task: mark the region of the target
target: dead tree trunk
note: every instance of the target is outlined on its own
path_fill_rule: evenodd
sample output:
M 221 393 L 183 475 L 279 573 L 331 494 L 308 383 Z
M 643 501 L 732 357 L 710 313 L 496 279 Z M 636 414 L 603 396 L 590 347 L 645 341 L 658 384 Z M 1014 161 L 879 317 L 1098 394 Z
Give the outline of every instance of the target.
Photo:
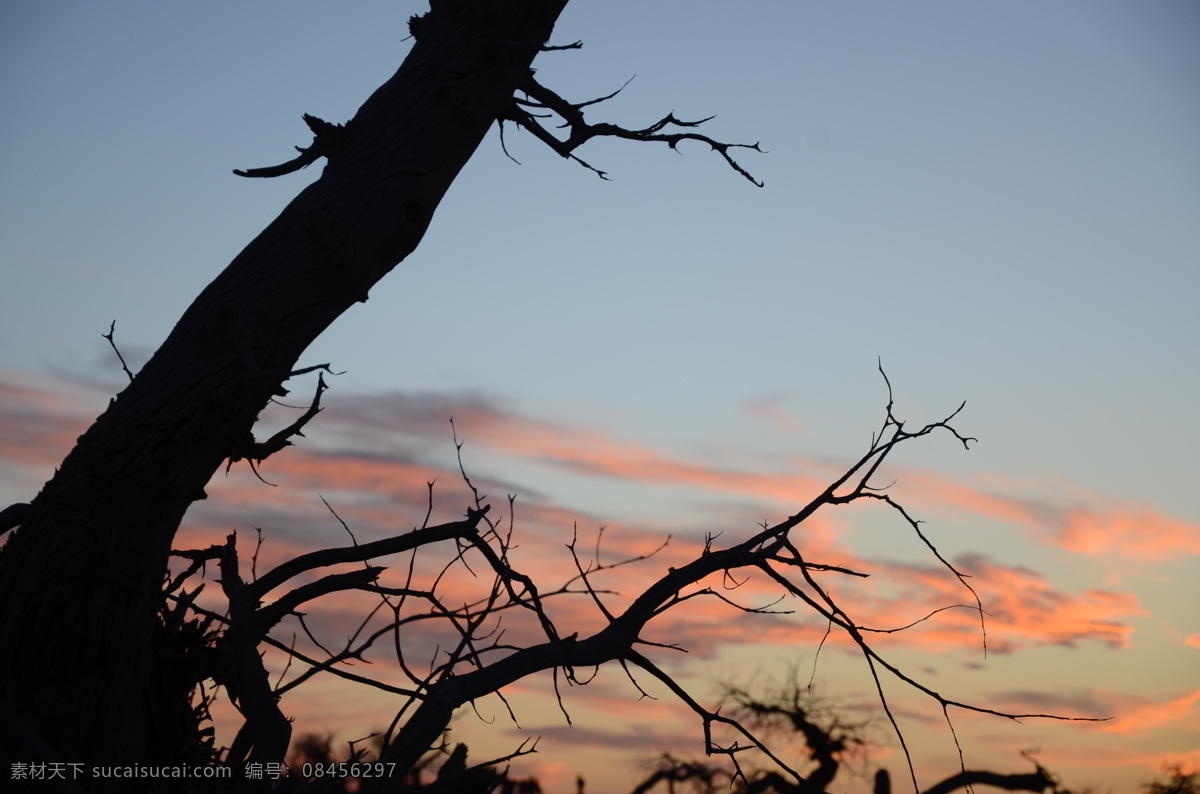
M 296 162 L 263 175 L 295 169 L 323 155 L 328 161 L 320 178 L 302 192 L 197 298 L 152 359 L 91 427 L 31 504 L 0 556 L 0 699 L 8 702 L 0 732 L 15 761 L 50 753 L 67 762 L 123 762 L 147 760 L 148 737 L 156 731 L 156 705 L 150 695 L 155 674 L 152 637 L 168 553 L 183 516 L 225 459 L 264 458 L 274 446 L 254 443 L 251 430 L 257 416 L 293 370 L 301 353 L 343 311 L 366 298 L 372 286 L 417 247 L 443 195 L 492 125 L 505 111 L 567 0 L 433 1 L 431 11 L 410 24 L 416 42 L 398 72 L 372 95 L 345 127 L 310 119 L 317 140 Z

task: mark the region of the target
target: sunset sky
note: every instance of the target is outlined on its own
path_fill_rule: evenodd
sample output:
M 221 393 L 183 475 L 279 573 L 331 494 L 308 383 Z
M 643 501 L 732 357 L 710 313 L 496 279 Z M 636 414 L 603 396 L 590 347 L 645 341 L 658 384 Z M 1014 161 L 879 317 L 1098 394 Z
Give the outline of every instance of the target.
M 585 42 L 582 50 L 545 53 L 535 62 L 543 84 L 580 101 L 627 88 L 587 116 L 640 128 L 671 111 L 724 140 L 763 145 L 734 156 L 766 186 L 755 188 L 704 147 L 593 141 L 579 155 L 611 176 L 606 182 L 514 129 L 487 138 L 443 202 L 421 247 L 314 344 L 300 364 L 329 363 L 338 373 L 303 441 L 262 465 L 263 484 L 244 464 L 220 474 L 186 520 L 177 546 L 207 547 L 235 529 L 247 553 L 263 530 L 258 572 L 295 554 L 349 542 L 322 496 L 362 542 L 409 530 L 425 518 L 428 481 L 435 480 L 433 521 L 455 520 L 468 506 L 448 419 L 453 416 L 467 471 L 501 513 L 516 494 L 514 564 L 551 589 L 570 575 L 573 526 L 590 554 L 602 525 L 605 562 L 670 545 L 647 561 L 606 573 L 613 606 L 700 552 L 707 534 L 730 544 L 794 512 L 868 448 L 888 400 L 879 360 L 893 383 L 896 414 L 916 426 L 953 413 L 971 449 L 940 433 L 902 447 L 880 477 L 945 557 L 970 576 L 988 614 L 985 658 L 976 614 L 955 609 L 878 642 L 892 661 L 943 695 L 996 710 L 1113 718 L 1104 722 L 1011 721 L 951 711 L 967 767 L 1032 772 L 1025 750 L 1074 789 L 1130 793 L 1169 763 L 1200 764 L 1200 366 L 1200 6 L 1189 2 L 846 3 L 574 0 L 560 19 L 554 43 Z M 423 3 L 20 3 L 0 9 L 0 340 L 0 506 L 30 499 L 125 378 L 103 334 L 116 319 L 116 340 L 132 369 L 143 364 L 193 298 L 321 167 L 273 180 L 241 180 L 231 169 L 274 165 L 311 141 L 301 113 L 341 123 L 396 69 L 409 48 L 406 21 Z M 657 752 L 699 756 L 701 725 L 670 695 L 643 701 L 617 667 L 564 694 L 569 727 L 544 676 L 509 691 L 520 727 L 493 701 L 454 725 L 479 760 L 511 752 L 525 736 L 541 737 L 538 753 L 513 764 L 552 792 L 572 791 L 579 772 L 593 794 L 628 792 Z M 853 719 L 869 720 L 870 767 L 886 766 L 901 791 L 908 773 L 861 658 L 839 640 L 814 657 L 825 626 L 789 600 L 793 615 L 749 616 L 711 599 L 666 614 L 651 635 L 690 651 L 656 655 L 696 697 L 715 707 L 722 684 L 773 686 L 796 671 Z M 819 514 L 794 535 L 809 558 L 872 574 L 830 583 L 866 626 L 897 627 L 971 597 L 898 516 L 874 505 Z M 398 702 L 321 676 L 284 698 L 299 732 L 330 730 L 347 740 L 388 725 Z M 959 770 L 958 752 L 937 704 L 895 681 L 885 684 L 924 788 Z M 363 602 L 347 595 L 309 606 L 310 625 L 335 645 L 355 629 Z M 590 600 L 562 598 L 552 606 L 563 634 L 602 625 Z M 735 594 L 740 603 L 761 607 L 778 594 L 757 579 Z M 862 760 L 835 781 L 832 791 L 869 791 Z M 291 403 L 303 406 L 316 380 L 293 381 Z M 297 414 L 272 408 L 260 439 Z M 435 640 L 417 635 L 413 653 L 428 659 Z M 399 676 L 383 658 L 369 672 Z

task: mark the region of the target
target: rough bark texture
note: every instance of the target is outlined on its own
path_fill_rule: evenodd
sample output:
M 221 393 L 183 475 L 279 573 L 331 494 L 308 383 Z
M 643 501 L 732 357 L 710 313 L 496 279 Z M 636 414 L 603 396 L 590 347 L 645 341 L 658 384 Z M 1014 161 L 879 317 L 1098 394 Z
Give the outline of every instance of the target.
M 167 555 L 181 519 L 223 461 L 247 453 L 254 421 L 310 342 L 418 245 L 441 198 L 510 99 L 567 0 L 433 1 L 431 11 L 412 26 L 417 40 L 399 72 L 373 94 L 344 128 L 317 137 L 328 162 L 320 179 L 303 191 L 198 297 L 151 360 L 87 432 L 32 503 L 0 556 L 0 695 L 12 708 L 2 730 L 12 760 L 36 760 L 29 747 L 46 746 L 64 762 L 147 761 L 148 736 L 156 730 L 153 635 Z

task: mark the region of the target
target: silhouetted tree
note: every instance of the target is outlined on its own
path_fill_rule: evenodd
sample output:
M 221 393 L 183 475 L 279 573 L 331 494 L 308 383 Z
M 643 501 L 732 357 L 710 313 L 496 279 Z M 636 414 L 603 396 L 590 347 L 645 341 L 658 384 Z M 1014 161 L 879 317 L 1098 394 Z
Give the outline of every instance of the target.
M 713 764 L 663 755 L 653 770 L 631 794 L 649 794 L 665 783 L 669 791 L 675 791 L 673 784 L 682 783 L 695 794 L 716 794 L 721 791 L 736 794 L 803 794 L 815 788 L 828 790 L 848 755 L 868 747 L 864 732 L 870 721 L 865 719 L 848 720 L 844 709 L 816 695 L 811 687 L 801 684 L 794 671 L 791 678 L 782 685 L 760 693 L 741 686 L 726 686 L 726 696 L 736 712 L 747 724 L 762 728 L 776 738 L 794 736 L 804 741 L 802 751 L 816 767 L 805 771 L 806 781 L 802 783 L 789 780 L 774 769 L 749 769 L 740 778 Z M 946 794 L 961 789 L 972 790 L 974 786 L 988 786 L 1013 791 L 1042 792 L 1052 790 L 1064 794 L 1052 774 L 1034 761 L 1035 771 L 1027 773 L 999 773 L 988 770 L 963 770 L 923 790 L 921 794 Z M 892 794 L 891 778 L 887 768 L 874 771 L 873 794 Z M 1174 794 L 1174 789 L 1153 790 L 1150 794 Z
M 547 41 L 566 0 L 434 0 L 429 11 L 409 22 L 414 43 L 398 72 L 371 96 L 344 126 L 305 116 L 315 140 L 288 164 L 238 173 L 262 177 L 288 173 L 325 157 L 325 169 L 192 303 L 154 356 L 88 430 L 33 501 L 0 512 L 0 532 L 18 525 L 0 554 L 0 699 L 3 703 L 4 743 L 16 757 L 118 762 L 177 759 L 163 732 L 181 708 L 164 660 L 180 637 L 163 637 L 160 617 L 163 578 L 175 534 L 190 504 L 205 497 L 205 485 L 223 462 L 260 461 L 285 447 L 319 408 L 320 385 L 310 413 L 290 428 L 260 442 L 252 433 L 258 414 L 292 376 L 320 368 L 296 368 L 297 359 L 321 332 L 418 246 L 443 195 L 492 125 L 505 120 L 528 130 L 568 158 L 589 138 L 606 135 L 675 145 L 685 139 L 707 142 L 744 175 L 725 145 L 695 132 L 671 115 L 641 131 L 583 121 L 582 104 L 567 101 L 535 79 L 530 65 Z M 279 733 L 262 732 L 263 744 L 244 748 L 247 759 L 279 758 Z M 543 111 L 562 115 L 568 135 L 557 139 L 543 125 Z M 263 695 L 252 682 L 234 680 L 227 683 L 250 702 Z M 249 625 L 229 646 L 256 640 L 258 628 Z M 168 715 L 160 707 L 165 686 L 170 691 Z
M 726 687 L 726 696 L 737 714 L 750 724 L 777 734 L 795 734 L 803 739 L 805 749 L 816 768 L 806 772 L 809 783 L 818 788 L 826 789 L 836 776 L 840 766 L 847 756 L 866 747 L 863 732 L 869 723 L 867 719 L 847 720 L 844 709 L 838 709 L 831 703 L 815 694 L 811 688 L 800 683 L 795 670 L 783 685 L 759 695 L 744 687 L 731 685 Z
M 417 247 L 444 193 L 494 122 L 526 129 L 561 155 L 604 175 L 575 152 L 597 135 L 676 145 L 688 139 L 707 144 L 743 177 L 755 181 L 729 154 L 734 145 L 712 140 L 670 114 L 638 131 L 584 120 L 585 102 L 569 102 L 534 78 L 532 67 L 567 0 L 433 0 L 429 13 L 410 19 L 414 46 L 400 68 L 344 126 L 305 116 L 315 141 L 285 165 L 238 172 L 251 178 L 284 175 L 325 157 L 325 169 L 196 299 L 152 358 L 84 435 L 34 500 L 0 512 L 0 530 L 18 525 L 0 554 L 0 736 L 7 757 L 92 763 L 206 763 L 217 757 L 234 766 L 279 764 L 292 734 L 279 698 L 318 672 L 332 673 L 405 699 L 381 740 L 379 759 L 394 775 L 362 780 L 367 790 L 503 785 L 491 767 L 534 749 L 523 745 L 506 758 L 471 766 L 462 747 L 451 748 L 432 781 L 414 780 L 442 740 L 455 710 L 537 672 L 551 671 L 557 683 L 586 684 L 577 672 L 616 662 L 639 687 L 637 676 L 650 676 L 695 713 L 707 753 L 724 757 L 742 782 L 741 753 L 756 748 L 774 761 L 790 786 L 820 790 L 777 756 L 741 721 L 704 705 L 657 664 L 658 644 L 642 637 L 650 622 L 694 599 L 716 599 L 747 614 L 771 613 L 773 608 L 738 604 L 728 592 L 747 576 L 758 576 L 844 634 L 865 658 L 884 704 L 880 673 L 892 675 L 942 706 L 1007 715 L 952 700 L 908 676 L 874 649 L 867 637 L 897 628 L 863 626 L 834 599 L 824 581 L 867 574 L 807 558 L 791 533 L 819 510 L 865 500 L 882 501 L 895 511 L 974 597 L 965 576 L 939 554 L 907 512 L 872 479 L 898 446 L 937 432 L 969 444 L 947 419 L 911 429 L 892 412 L 891 388 L 883 422 L 864 455 L 797 512 L 722 545 L 710 537 L 690 561 L 656 576 L 620 610 L 595 582 L 610 565 L 582 557 L 572 543 L 576 573 L 550 586 L 533 582 L 511 558 L 513 530 L 490 517 L 491 507 L 477 491 L 463 519 L 365 543 L 304 553 L 257 577 L 245 578 L 235 535 L 207 549 L 171 549 L 179 523 L 220 465 L 246 460 L 253 466 L 286 447 L 319 411 L 327 365 L 297 368 L 298 357 L 324 329 Z M 275 640 L 270 631 L 309 602 L 346 590 L 371 594 L 386 625 L 368 629 L 369 616 L 342 649 L 317 658 Z M 307 411 L 290 426 L 260 442 L 252 433 L 258 414 L 292 377 L 318 371 L 316 392 Z M 416 621 L 435 621 L 454 639 L 424 668 L 406 657 L 401 632 Z M 589 636 L 552 621 L 544 601 L 562 597 L 588 598 L 604 622 Z M 229 747 L 217 748 L 205 726 L 215 685 L 226 693 L 243 720 Z M 393 638 L 401 682 L 372 679 L 347 668 L 381 638 Z M 443 603 L 436 586 L 442 572 L 468 565 L 483 575 L 477 600 L 457 607 Z M 307 669 L 287 684 L 272 683 L 261 654 L 271 646 Z M 510 645 L 495 625 L 501 616 L 524 616 L 538 634 L 529 642 Z M 197 603 L 208 562 L 217 567 L 225 610 L 208 610 Z M 383 581 L 377 559 L 407 555 L 410 564 L 400 581 Z M 433 549 L 445 556 L 427 587 L 412 555 Z M 129 791 L 130 780 L 94 782 L 92 791 Z M 225 786 L 266 791 L 272 782 L 248 779 Z M 556 116 L 565 131 L 555 136 L 545 117 Z M 362 566 L 339 574 L 323 570 L 346 563 Z M 171 556 L 186 569 L 171 574 Z
M 1200 773 L 1195 768 L 1188 772 L 1182 764 L 1167 765 L 1168 778 L 1164 780 L 1158 780 L 1150 782 L 1143 787 L 1148 794 L 1198 794 L 1200 790 Z

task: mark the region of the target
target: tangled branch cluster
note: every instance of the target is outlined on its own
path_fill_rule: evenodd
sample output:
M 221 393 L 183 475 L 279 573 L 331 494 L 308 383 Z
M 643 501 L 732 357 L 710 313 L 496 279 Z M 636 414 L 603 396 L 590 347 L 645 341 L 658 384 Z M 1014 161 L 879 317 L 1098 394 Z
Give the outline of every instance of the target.
M 191 565 L 167 585 L 172 600 L 225 627 L 212 642 L 210 674 L 241 712 L 244 723 L 223 758 L 228 763 L 281 761 L 291 730 L 279 706 L 279 697 L 320 673 L 328 673 L 397 696 L 401 704 L 383 738 L 382 761 L 407 774 L 441 739 L 456 709 L 494 694 L 504 701 L 503 688 L 537 672 L 551 671 L 562 714 L 570 721 L 559 684 L 586 685 L 592 676 L 582 673 L 615 662 L 643 695 L 648 694 L 636 677 L 644 673 L 667 689 L 699 718 L 706 754 L 728 758 L 734 777 L 745 779 L 739 758 L 747 749 L 761 751 L 800 786 L 809 785 L 740 719 L 704 705 L 659 664 L 655 655 L 665 649 L 683 650 L 679 644 L 664 645 L 645 638 L 647 627 L 667 612 L 694 599 L 714 599 L 743 612 L 771 612 L 775 609 L 740 605 L 728 593 L 750 574 L 760 572 L 778 587 L 780 598 L 796 598 L 828 624 L 826 637 L 836 630 L 852 641 L 868 664 L 881 704 L 904 750 L 915 788 L 916 780 L 904 735 L 888 704 L 880 674 L 886 673 L 936 701 L 950 724 L 950 707 L 1015 719 L 1056 715 L 1006 713 L 953 700 L 909 676 L 872 646 L 869 636 L 903 629 L 862 626 L 832 595 L 826 582 L 829 577 L 866 578 L 866 573 L 809 559 L 794 538 L 794 530 L 820 510 L 866 499 L 881 501 L 893 508 L 973 598 L 986 644 L 985 611 L 967 576 L 944 558 L 901 504 L 873 483 L 882 465 L 900 445 L 936 432 L 949 433 L 966 448 L 972 440 L 951 426 L 962 406 L 946 418 L 911 430 L 894 414 L 890 381 L 885 418 L 864 455 L 794 515 L 723 548 L 710 536 L 690 563 L 669 569 L 619 611 L 597 582 L 604 570 L 646 561 L 649 554 L 608 564 L 582 558 L 575 539 L 568 546 L 576 571 L 565 582 L 545 593 L 513 564 L 512 497 L 507 521 L 493 520 L 490 507 L 462 468 L 460 441 L 460 470 L 475 499 L 463 520 L 431 526 L 432 482 L 425 524 L 402 535 L 303 554 L 248 582 L 239 571 L 235 535 L 210 549 L 175 552 Z M 378 600 L 340 650 L 328 650 L 307 627 L 301 607 L 327 594 L 357 590 Z M 601 617 L 601 628 L 584 637 L 557 625 L 545 606 L 550 598 L 589 598 Z M 228 609 L 222 614 L 195 605 L 199 588 L 188 591 L 183 584 L 210 560 L 218 564 Z M 352 669 L 376 646 L 386 642 L 405 680 L 398 683 L 361 675 Z M 452 639 L 440 646 L 435 658 L 422 665 L 408 656 L 406 636 L 431 622 Z M 489 582 L 472 602 L 455 607 L 443 594 L 445 577 L 464 572 Z M 319 659 L 270 635 L 287 616 L 296 616 L 308 639 L 325 654 Z M 262 660 L 262 645 L 280 650 L 304 670 L 273 685 Z M 502 620 L 512 611 L 532 616 L 538 636 L 534 642 L 508 642 Z M 399 585 L 383 585 L 377 559 L 407 554 L 406 570 Z M 418 550 L 451 550 L 435 573 L 417 563 Z M 355 570 L 311 577 L 325 568 L 348 563 L 362 564 Z M 268 596 L 303 575 L 311 579 L 268 601 Z M 535 750 L 526 743 L 508 758 Z

